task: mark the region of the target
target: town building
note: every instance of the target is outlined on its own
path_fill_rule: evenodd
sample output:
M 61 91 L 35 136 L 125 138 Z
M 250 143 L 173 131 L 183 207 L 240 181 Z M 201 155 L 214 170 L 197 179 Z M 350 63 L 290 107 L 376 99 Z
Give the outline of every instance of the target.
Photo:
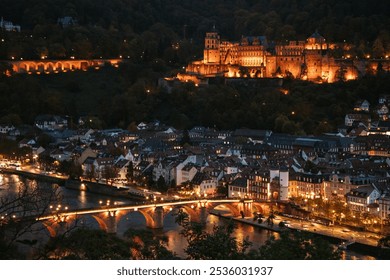
M 0 28 L 5 31 L 12 32 L 10 31 L 19 32 L 21 31 L 21 26 L 19 25 L 15 25 L 11 22 L 9 21 L 5 21 L 2 16 L 0 22 Z

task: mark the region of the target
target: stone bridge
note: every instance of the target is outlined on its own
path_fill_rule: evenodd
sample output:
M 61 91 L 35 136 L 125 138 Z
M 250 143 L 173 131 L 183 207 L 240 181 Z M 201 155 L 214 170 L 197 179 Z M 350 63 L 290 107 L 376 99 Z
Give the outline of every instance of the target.
M 98 69 L 103 66 L 107 65 L 111 65 L 117 67 L 124 60 L 120 59 L 104 59 L 82 60 L 49 60 L 44 59 L 40 60 L 34 60 L 26 61 L 22 60 L 18 61 L 14 60 L 6 61 L 2 61 L 11 65 L 14 73 L 42 74 L 58 73 L 70 71 L 79 70 Z
M 177 201 L 135 205 L 106 205 L 89 209 L 71 210 L 53 213 L 43 217 L 38 218 L 47 228 L 52 237 L 63 230 L 60 229 L 74 222 L 86 215 L 92 216 L 97 222 L 100 228 L 109 233 L 116 233 L 118 224 L 124 216 L 132 212 L 140 212 L 145 218 L 147 227 L 156 229 L 164 227 L 164 218 L 168 215 L 176 212 L 181 209 L 188 214 L 190 221 L 201 223 L 206 223 L 209 213 L 217 207 L 222 206 L 234 217 L 238 217 L 243 216 L 248 217 L 252 217 L 254 212 L 259 212 L 267 215 L 270 211 L 272 203 L 266 202 L 260 202 L 249 199 L 242 200 L 236 199 L 230 199 L 210 200 L 203 199 L 199 200 Z

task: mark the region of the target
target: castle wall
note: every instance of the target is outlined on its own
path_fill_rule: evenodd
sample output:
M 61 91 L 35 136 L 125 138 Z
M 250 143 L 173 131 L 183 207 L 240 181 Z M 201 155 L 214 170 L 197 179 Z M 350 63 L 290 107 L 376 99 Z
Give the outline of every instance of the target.
M 228 72 L 228 65 L 223 65 L 218 63 L 212 64 L 205 64 L 201 61 L 198 61 L 191 63 L 187 66 L 186 71 L 186 73 L 196 75 L 211 76 L 222 75 L 222 73 Z
M 286 76 L 287 72 L 290 72 L 294 78 L 299 78 L 301 74 L 301 66 L 304 62 L 304 60 L 302 56 L 277 56 L 276 59 L 276 69 L 280 68 L 281 72 L 281 75 Z
M 311 51 L 306 51 L 305 54 L 305 61 L 307 68 L 307 78 L 310 80 L 322 79 L 322 59 L 321 50 L 313 50 Z
M 196 61 L 189 64 L 186 69 L 187 74 L 207 77 L 222 76 L 233 78 L 247 77 L 256 78 L 286 77 L 291 75 L 293 78 L 304 79 L 321 82 L 334 82 L 340 79 L 347 80 L 351 80 L 367 73 L 368 71 L 376 74 L 379 64 L 384 71 L 390 71 L 390 60 L 370 61 L 336 60 L 328 55 L 328 49 L 332 47 L 317 31 L 305 41 L 291 41 L 287 44 L 280 45 L 276 45 L 274 50 L 267 49 L 268 44 L 263 36 L 257 37 L 243 37 L 239 43 L 225 41 L 221 41 L 217 32 L 210 32 L 206 33 L 204 53 L 204 57 L 202 61 Z
M 238 64 L 245 67 L 249 67 L 264 66 L 265 64 L 265 56 L 264 47 L 260 45 L 249 45 L 247 46 L 239 46 L 238 49 Z
M 204 52 L 204 63 L 218 63 L 219 65 L 220 61 L 220 55 L 219 50 L 209 49 L 205 49 Z
M 277 68 L 277 64 L 276 60 L 277 60 L 276 56 L 267 56 L 266 61 L 266 65 L 265 76 L 268 77 L 273 77 L 276 72 Z

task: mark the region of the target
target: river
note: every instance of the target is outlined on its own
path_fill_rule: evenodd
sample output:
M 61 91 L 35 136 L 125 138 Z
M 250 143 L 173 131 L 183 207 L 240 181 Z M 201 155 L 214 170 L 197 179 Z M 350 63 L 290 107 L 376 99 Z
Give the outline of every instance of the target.
M 109 199 L 111 204 L 115 202 L 118 204 L 131 203 L 134 202 L 128 199 L 104 196 L 83 191 L 77 191 L 63 187 L 59 187 L 63 198 L 62 204 L 70 209 L 76 209 L 89 208 L 99 206 L 101 202 L 106 203 Z M 164 228 L 159 230 L 152 230 L 158 235 L 165 235 L 168 239 L 168 248 L 182 258 L 186 258 L 184 250 L 187 244 L 185 238 L 180 234 L 181 228 L 175 221 L 174 215 L 167 215 L 164 220 Z M 273 232 L 246 224 L 238 223 L 234 233 L 235 237 L 239 240 L 246 238 L 252 243 L 253 248 L 257 248 L 263 244 L 272 235 L 278 236 Z M 18 188 L 21 184 L 36 184 L 37 182 L 14 175 L 6 174 L 0 174 L 0 198 L 8 194 L 17 192 Z M 125 231 L 130 228 L 139 229 L 146 229 L 146 221 L 142 214 L 138 212 L 131 212 L 123 217 L 119 220 L 117 231 L 118 236 L 122 236 Z M 215 225 L 222 225 L 226 220 L 214 215 L 209 215 L 207 221 L 206 230 L 211 231 Z M 342 257 L 345 259 L 375 259 L 371 256 L 347 250 Z M 85 224 L 93 228 L 98 228 L 98 224 L 91 216 L 81 221 Z M 48 183 L 38 182 L 38 184 L 45 184 L 49 187 Z

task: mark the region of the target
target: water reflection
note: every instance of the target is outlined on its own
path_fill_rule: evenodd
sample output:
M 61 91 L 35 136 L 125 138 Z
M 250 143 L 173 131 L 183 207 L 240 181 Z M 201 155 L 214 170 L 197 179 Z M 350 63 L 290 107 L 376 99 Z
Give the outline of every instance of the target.
M 60 187 L 61 194 L 63 198 L 62 204 L 67 206 L 71 209 L 76 209 L 96 207 L 100 206 L 99 201 L 105 201 L 109 199 L 113 203 L 115 202 L 119 204 L 127 203 L 131 203 L 131 200 L 120 198 L 114 198 L 82 191 L 73 190 Z M 180 233 L 182 229 L 175 221 L 175 217 L 172 213 L 165 216 L 164 221 L 164 229 L 153 230 L 154 234 L 167 236 L 168 240 L 168 248 L 182 258 L 186 257 L 184 250 L 187 245 L 187 241 Z M 260 247 L 268 239 L 272 236 L 278 237 L 276 233 L 250 225 L 238 223 L 234 233 L 238 240 L 248 239 L 252 244 L 253 249 Z M 20 185 L 27 184 L 30 186 L 37 184 L 35 180 L 30 180 L 13 175 L 8 175 L 0 174 L 0 197 L 17 192 Z M 117 232 L 118 236 L 122 236 L 129 228 L 140 229 L 146 229 L 146 221 L 143 215 L 139 212 L 130 212 L 119 218 Z M 211 232 L 214 226 L 225 224 L 226 220 L 217 216 L 209 215 L 206 226 L 206 230 Z M 373 257 L 361 254 L 351 251 L 347 251 L 343 252 L 343 259 L 374 259 Z M 95 228 L 99 228 L 97 221 L 91 216 L 83 216 L 80 221 L 80 225 Z M 53 185 L 46 183 L 38 182 L 39 185 L 49 188 Z

